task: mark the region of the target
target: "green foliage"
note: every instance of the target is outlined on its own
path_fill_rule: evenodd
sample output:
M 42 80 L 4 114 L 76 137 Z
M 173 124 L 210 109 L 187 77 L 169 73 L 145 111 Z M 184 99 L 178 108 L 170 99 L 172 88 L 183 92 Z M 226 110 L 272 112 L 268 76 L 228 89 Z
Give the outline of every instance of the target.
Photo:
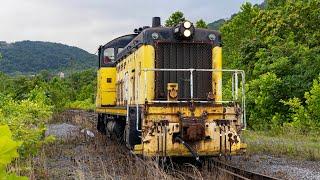
M 280 101 L 285 105 L 289 106 L 291 122 L 287 124 L 297 129 L 302 131 L 301 132 L 304 134 L 307 134 L 311 129 L 313 125 L 316 125 L 310 121 L 309 122 L 310 118 L 305 108 L 302 104 L 299 98 L 293 98 L 286 101 Z
M 289 106 L 290 112 L 290 118 L 291 122 L 288 124 L 299 130 L 302 134 L 307 134 L 311 132 L 318 132 L 319 134 L 320 126 L 320 76 L 319 78 L 313 81 L 313 83 L 312 87 L 310 91 L 305 93 L 305 100 L 306 98 L 305 104 L 302 104 L 301 100 L 297 98 L 293 98 L 288 100 L 289 101 L 282 101 L 285 105 Z
M 170 27 L 175 26 L 180 23 L 185 21 L 185 19 L 184 15 L 181 11 L 177 11 L 173 13 L 165 22 L 165 26 Z
M 267 7 L 268 8 L 270 9 L 275 8 L 280 6 L 284 6 L 286 4 L 287 0 L 268 0 L 266 1 Z
M 96 74 L 95 70 L 88 70 L 75 73 L 65 78 L 54 77 L 49 73 L 43 72 L 39 75 L 31 77 L 10 77 L 4 74 L 0 74 L 0 125 L 7 124 L 11 129 L 13 133 L 13 138 L 23 142 L 19 149 L 19 153 L 24 157 L 36 154 L 38 149 L 42 144 L 47 143 L 48 139 L 44 138 L 45 126 L 46 120 L 52 115 L 53 111 L 61 111 L 67 108 L 93 109 L 94 103 L 94 97 L 96 85 Z
M 4 126 L 0 126 L 0 145 L 1 143 L 0 150 L 0 168 L 3 168 L 8 164 L 15 158 L 19 156 L 17 152 L 17 148 L 22 144 L 18 142 L 12 140 L 12 135 L 10 130 L 8 126 L 6 125 Z
M 83 50 L 78 48 L 56 43 L 45 42 L 35 41 L 22 41 L 20 42 L 11 43 L 7 43 L 4 45 L 0 45 L 0 52 L 3 58 L 0 62 L 0 71 L 10 74 L 36 74 L 45 69 L 53 73 L 57 73 L 61 71 L 69 73 L 73 71 L 86 69 L 96 67 L 96 56 L 89 53 Z
M 0 174 L 1 180 L 9 179 L 12 180 L 21 180 L 28 179 L 25 177 L 20 177 L 15 175 L 11 173 L 6 172 L 6 166 L 12 161 L 19 156 L 17 149 L 21 144 L 22 143 L 13 140 L 11 132 L 8 126 L 6 125 L 2 126 L 0 126 Z
M 202 19 L 201 19 L 196 22 L 196 27 L 198 28 L 202 28 L 207 29 L 208 27 L 207 23 Z
M 299 0 L 285 0 L 277 1 L 269 0 L 263 8 L 246 3 L 242 7 L 240 12 L 235 15 L 221 27 L 221 30 L 224 42 L 224 68 L 228 68 L 245 69 L 247 76 L 248 88 L 248 122 L 251 127 L 257 129 L 271 129 L 275 130 L 283 125 L 308 127 L 306 126 L 311 126 L 315 127 L 315 123 L 311 124 L 310 119 L 317 119 L 319 114 L 316 114 L 319 103 L 315 97 L 312 98 L 304 93 L 311 88 L 313 79 L 317 78 L 320 71 L 320 45 L 319 40 L 320 34 L 319 13 L 320 1 L 316 0 L 305 1 Z M 304 107 L 305 98 L 313 102 L 314 106 L 309 105 L 307 100 Z M 307 131 L 315 131 L 309 128 L 303 128 Z M 294 109 L 295 106 L 300 107 Z
M 305 93 L 306 105 L 309 116 L 311 121 L 312 121 L 320 127 L 320 76 L 319 78 L 314 80 L 313 83 L 311 90 L 309 92 Z
M 259 13 L 259 8 L 253 7 L 250 3 L 246 3 L 241 7 L 241 11 L 238 14 L 234 15 L 232 19 L 224 24 L 220 29 L 222 34 L 224 47 L 223 52 L 224 60 L 223 65 L 228 68 L 235 67 L 239 68 L 241 61 L 240 62 L 241 57 L 241 53 L 240 49 L 243 45 L 247 44 L 247 39 L 253 39 L 255 35 L 254 34 L 252 25 L 251 21 Z
M 39 75 L 33 76 L 23 76 L 11 77 L 0 72 L 0 125 L 8 125 L 11 130 L 13 139 L 20 142 L 18 149 L 19 157 L 22 159 L 26 159 L 32 157 L 38 153 L 38 151 L 42 145 L 54 141 L 54 138 L 50 136 L 46 137 L 44 136 L 46 128 L 45 125 L 47 121 L 51 116 L 54 111 L 61 111 L 67 108 L 74 108 L 90 110 L 94 108 L 94 96 L 96 84 L 96 70 L 87 70 L 82 72 L 77 72 L 65 78 L 61 78 L 54 76 L 48 72 L 42 71 Z M 2 149 L 6 144 L 1 141 L 10 143 L 10 141 L 1 137 L 2 133 L 7 133 L 7 131 L 0 129 L 0 164 L 4 161 Z M 5 179 L 14 179 L 18 178 L 13 174 L 7 173 L 3 167 L 0 171 L 0 177 L 5 177 Z M 7 156 L 5 155 L 7 164 L 12 160 Z
M 54 111 L 60 111 L 67 107 L 71 102 L 78 101 L 84 101 L 88 102 L 88 98 L 93 105 L 95 99 L 94 95 L 96 90 L 96 72 L 94 69 L 91 69 L 80 72 L 76 72 L 65 78 L 61 78 L 54 76 L 50 73 L 44 71 L 40 74 L 35 76 L 29 77 L 25 76 L 11 77 L 0 72 L 0 94 L 2 91 L 3 94 L 11 97 L 15 100 L 24 100 L 29 98 L 33 98 L 36 96 L 31 92 L 35 89 L 43 92 L 42 95 L 46 97 L 44 100 L 47 105 L 53 106 Z
M 96 105 L 92 103 L 92 99 L 87 99 L 83 100 L 77 100 L 73 102 L 68 103 L 66 106 L 67 107 L 71 109 L 75 109 L 90 110 L 94 110 L 95 106 Z
M 249 127 L 256 129 L 260 129 L 267 128 L 271 123 L 274 112 L 280 112 L 282 107 L 280 102 L 274 102 L 274 99 L 277 99 L 281 90 L 282 80 L 278 78 L 275 74 L 271 73 L 267 73 L 262 75 L 257 79 L 250 81 L 247 86 L 247 109 L 249 109 L 250 113 L 248 124 Z
M 16 101 L 9 97 L 0 94 L 0 109 L 1 113 L 0 120 L 0 125 L 8 124 L 13 133 L 13 137 L 15 140 L 24 141 L 19 149 L 20 154 L 24 157 L 36 154 L 39 147 L 44 141 L 44 136 L 43 136 L 45 129 L 45 120 L 49 118 L 52 113 L 52 107 L 46 104 L 45 105 L 46 99 L 44 95 L 44 91 L 40 89 L 35 89 L 30 92 L 30 97 L 27 99 L 19 101 Z

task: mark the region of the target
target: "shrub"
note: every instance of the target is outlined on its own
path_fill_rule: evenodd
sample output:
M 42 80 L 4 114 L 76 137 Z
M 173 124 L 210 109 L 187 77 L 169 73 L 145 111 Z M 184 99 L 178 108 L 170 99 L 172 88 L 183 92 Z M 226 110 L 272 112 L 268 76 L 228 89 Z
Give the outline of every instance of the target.
M 24 100 L 16 101 L 9 97 L 0 94 L 0 125 L 8 125 L 12 131 L 13 137 L 16 140 L 22 141 L 22 144 L 19 148 L 19 153 L 24 157 L 36 154 L 38 149 L 45 141 L 44 137 L 45 125 L 46 120 L 51 116 L 52 112 L 52 108 L 45 103 L 46 99 L 44 92 L 40 89 L 34 89 L 30 94 L 29 98 Z
M 288 106 L 289 106 L 291 122 L 289 124 L 296 128 L 297 129 L 304 134 L 313 133 L 313 132 L 318 133 L 319 133 L 320 123 L 320 85 L 319 80 L 320 82 L 320 76 L 319 78 L 314 80 L 310 91 L 305 93 L 305 96 L 304 96 L 306 100 L 304 106 L 299 98 L 292 98 L 287 101 L 282 101 L 282 103 Z
M 0 175 L 1 179 L 6 180 L 4 179 L 17 180 L 24 180 L 28 178 L 24 177 L 19 177 L 12 173 L 8 173 L 6 170 L 6 166 L 12 161 L 19 156 L 17 152 L 17 148 L 21 145 L 21 142 L 14 141 L 12 138 L 12 135 L 10 130 L 8 126 L 6 125 L 2 126 L 0 126 Z

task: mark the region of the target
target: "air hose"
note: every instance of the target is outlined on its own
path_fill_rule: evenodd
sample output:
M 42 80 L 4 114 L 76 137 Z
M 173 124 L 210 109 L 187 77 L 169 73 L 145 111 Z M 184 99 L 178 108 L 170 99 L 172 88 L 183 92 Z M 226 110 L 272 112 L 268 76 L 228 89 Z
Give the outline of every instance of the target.
M 195 158 L 197 162 L 201 163 L 200 158 L 196 151 L 187 143 L 180 137 L 178 135 L 175 139 L 182 143 L 191 153 L 194 158 Z

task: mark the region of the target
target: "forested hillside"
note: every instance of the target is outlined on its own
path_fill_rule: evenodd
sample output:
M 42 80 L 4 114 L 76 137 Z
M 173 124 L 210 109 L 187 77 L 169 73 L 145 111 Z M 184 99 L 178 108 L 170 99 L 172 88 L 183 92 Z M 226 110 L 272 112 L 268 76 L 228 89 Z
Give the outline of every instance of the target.
M 282 131 L 281 127 L 292 127 L 304 133 L 311 132 L 318 132 L 320 125 L 320 87 L 319 83 L 320 63 L 320 18 L 319 14 L 320 4 L 320 0 L 311 0 L 307 1 L 299 0 L 269 0 L 263 7 L 247 3 L 242 6 L 241 11 L 225 23 L 220 29 L 222 33 L 224 45 L 223 49 L 224 63 L 224 68 L 245 69 L 247 77 L 247 98 L 248 122 L 250 128 L 262 130 L 270 129 Z
M 226 21 L 225 19 L 220 19 L 218 20 L 208 24 L 208 28 L 214 30 L 219 30 L 220 28 Z
M 56 73 L 61 71 L 66 73 L 73 71 L 86 69 L 91 68 L 96 66 L 96 56 L 89 53 L 82 49 L 61 44 L 57 43 L 34 41 L 23 41 L 19 42 L 11 43 L 0 42 L 0 54 L 2 54 L 2 58 L 0 61 L 0 71 L 10 74 L 35 74 L 43 70 L 47 70 Z

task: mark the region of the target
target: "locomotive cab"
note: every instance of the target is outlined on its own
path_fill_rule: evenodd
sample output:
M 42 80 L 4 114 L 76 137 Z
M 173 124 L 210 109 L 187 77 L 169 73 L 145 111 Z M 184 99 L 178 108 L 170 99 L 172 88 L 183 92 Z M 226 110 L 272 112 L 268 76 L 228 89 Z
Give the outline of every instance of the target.
M 222 69 L 222 59 L 221 36 L 219 32 L 211 30 L 195 28 L 189 20 L 172 27 L 161 27 L 160 18 L 153 19 L 152 27 L 145 27 L 135 31 L 137 33 L 120 37 L 99 48 L 99 63 L 97 97 L 96 101 L 98 116 L 98 128 L 101 132 L 111 134 L 122 140 L 134 153 L 146 156 L 211 156 L 240 154 L 245 146 L 241 142 L 240 134 L 245 125 L 245 94 L 244 90 L 245 76 L 243 71 L 239 70 Z
M 126 35 L 113 40 L 105 45 L 104 46 L 100 46 L 98 50 L 99 65 L 98 76 L 97 74 L 98 80 L 98 89 L 96 101 L 96 106 L 99 107 L 113 106 L 116 105 L 116 59 L 118 55 L 130 41 L 132 41 L 136 35 L 137 34 L 129 34 L 131 35 Z

